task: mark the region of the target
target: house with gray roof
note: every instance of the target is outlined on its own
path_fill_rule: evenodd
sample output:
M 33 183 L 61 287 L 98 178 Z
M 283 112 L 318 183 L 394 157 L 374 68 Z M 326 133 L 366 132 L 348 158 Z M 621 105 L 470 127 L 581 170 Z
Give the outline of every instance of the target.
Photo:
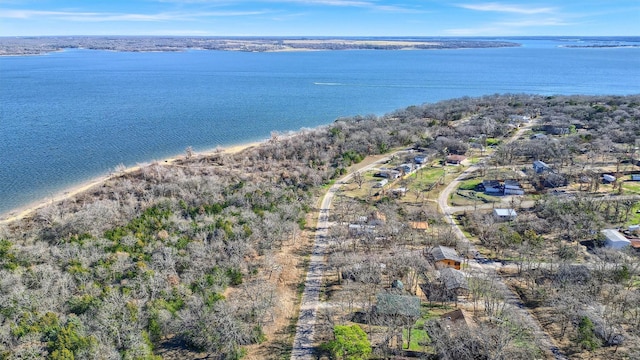
M 513 209 L 494 209 L 493 212 L 494 217 L 499 221 L 512 221 L 516 219 L 517 215 L 516 211 Z
M 605 238 L 605 246 L 609 248 L 616 249 L 622 249 L 626 247 L 631 245 L 631 241 L 625 237 L 622 233 L 615 229 L 605 229 L 601 231 Z
M 443 246 L 436 246 L 429 252 L 434 262 L 434 265 L 438 268 L 443 268 L 448 267 L 460 270 L 462 260 L 455 249 L 449 247 Z

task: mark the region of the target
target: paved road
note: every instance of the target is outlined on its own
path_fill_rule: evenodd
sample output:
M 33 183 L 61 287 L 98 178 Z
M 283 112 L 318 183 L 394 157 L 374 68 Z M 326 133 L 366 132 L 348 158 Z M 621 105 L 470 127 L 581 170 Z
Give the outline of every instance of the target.
M 520 298 L 503 282 L 501 277 L 496 272 L 496 268 L 491 264 L 481 264 L 472 259 L 469 264 L 472 270 L 482 272 L 496 281 L 495 283 L 498 290 L 502 293 L 505 303 L 509 304 L 517 314 L 519 314 L 535 337 L 540 341 L 542 346 L 549 351 L 550 355 L 557 359 L 567 359 L 561 353 L 546 332 L 544 332 L 540 325 L 524 306 Z M 438 198 L 437 202 L 447 221 L 451 225 L 454 232 L 464 247 L 466 247 L 471 254 L 476 253 L 475 247 L 464 234 L 454 220 L 452 215 L 458 208 L 450 207 L 447 202 L 450 195 L 458 186 L 460 182 L 473 172 L 479 169 L 477 166 L 471 166 L 463 172 L 443 189 Z M 527 128 L 518 131 L 508 142 L 510 142 L 519 137 Z
M 315 327 L 318 309 L 323 306 L 319 299 L 322 283 L 323 276 L 326 269 L 326 257 L 327 239 L 329 223 L 329 211 L 335 193 L 341 186 L 352 178 L 353 173 L 350 173 L 331 186 L 323 198 L 320 206 L 317 227 L 313 249 L 305 282 L 305 288 L 303 292 L 298 321 L 295 334 L 291 357 L 292 360 L 304 359 L 315 359 L 314 355 L 315 349 L 314 345 Z M 357 171 L 367 171 L 379 164 L 388 161 L 390 157 L 398 153 L 397 152 L 361 168 Z

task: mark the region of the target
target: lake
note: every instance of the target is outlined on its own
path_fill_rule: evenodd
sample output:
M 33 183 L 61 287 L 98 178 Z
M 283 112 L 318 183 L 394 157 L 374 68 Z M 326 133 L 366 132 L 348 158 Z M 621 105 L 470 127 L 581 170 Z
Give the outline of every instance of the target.
M 0 57 L 0 214 L 48 197 L 87 180 L 111 172 L 119 163 L 129 166 L 182 153 L 190 145 L 197 152 L 217 147 L 266 139 L 274 131 L 287 131 L 327 124 L 342 116 L 374 114 L 381 115 L 399 108 L 456 97 L 504 93 L 567 94 L 640 94 L 640 48 L 567 48 L 564 41 L 519 39 L 523 47 L 480 49 L 392 51 L 337 51 L 258 53 L 206 51 L 191 51 L 176 53 L 128 53 L 82 50 L 71 50 L 40 56 Z

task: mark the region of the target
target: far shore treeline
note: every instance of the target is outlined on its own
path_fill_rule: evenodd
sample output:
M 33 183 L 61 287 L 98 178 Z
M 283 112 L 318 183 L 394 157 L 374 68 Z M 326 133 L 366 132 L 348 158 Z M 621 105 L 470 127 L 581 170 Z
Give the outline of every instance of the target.
M 534 146 L 510 145 L 500 149 L 495 156 L 498 166 L 516 156 L 570 163 L 573 156 L 587 148 L 596 156 L 608 156 L 613 151 L 625 153 L 634 148 L 640 135 L 640 95 L 620 96 L 546 96 L 523 94 L 507 94 L 450 100 L 408 107 L 382 116 L 358 116 L 339 119 L 328 125 L 287 136 L 276 135 L 259 145 L 234 154 L 191 155 L 170 164 L 155 163 L 112 178 L 86 192 L 38 210 L 21 220 L 0 226 L 0 358 L 122 358 L 149 359 L 170 349 L 187 357 L 198 352 L 234 359 L 249 351 L 274 359 L 287 351 L 286 341 L 291 338 L 289 319 L 295 316 L 294 311 L 281 305 L 290 297 L 296 299 L 296 285 L 281 290 L 288 265 L 276 263 L 283 248 L 302 240 L 309 229 L 312 214 L 324 187 L 348 172 L 350 167 L 368 156 L 386 154 L 398 149 L 418 149 L 437 160 L 448 154 L 463 154 L 479 141 L 505 138 L 513 131 L 512 116 L 530 116 L 537 124 L 573 129 L 566 136 Z M 402 211 L 388 197 L 379 208 L 390 222 L 410 221 L 419 215 Z M 406 235 L 401 232 L 379 247 L 391 249 Z M 394 259 L 386 259 L 387 271 L 402 273 Z M 430 224 L 445 223 L 437 212 L 428 212 Z M 370 210 L 375 204 L 362 204 Z

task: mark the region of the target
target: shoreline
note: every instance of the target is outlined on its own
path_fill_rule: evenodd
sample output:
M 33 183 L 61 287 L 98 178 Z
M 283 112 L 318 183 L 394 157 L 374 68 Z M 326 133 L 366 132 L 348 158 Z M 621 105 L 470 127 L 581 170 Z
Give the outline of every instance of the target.
M 102 175 L 62 190 L 53 196 L 38 200 L 25 205 L 0 214 L 0 225 L 7 225 L 19 220 L 23 220 L 37 211 L 49 205 L 55 204 L 83 193 L 112 179 L 122 175 L 140 170 L 143 166 L 147 166 L 155 162 L 162 165 L 170 165 L 179 160 L 184 160 L 187 155 L 181 154 L 158 160 L 153 160 L 147 163 L 128 167 L 121 171 L 116 172 L 115 170 L 105 175 Z M 227 154 L 235 154 L 260 145 L 266 142 L 266 139 L 261 141 L 255 141 L 231 145 L 224 147 L 218 147 L 200 152 L 194 152 L 194 156 L 209 156 L 219 152 Z

